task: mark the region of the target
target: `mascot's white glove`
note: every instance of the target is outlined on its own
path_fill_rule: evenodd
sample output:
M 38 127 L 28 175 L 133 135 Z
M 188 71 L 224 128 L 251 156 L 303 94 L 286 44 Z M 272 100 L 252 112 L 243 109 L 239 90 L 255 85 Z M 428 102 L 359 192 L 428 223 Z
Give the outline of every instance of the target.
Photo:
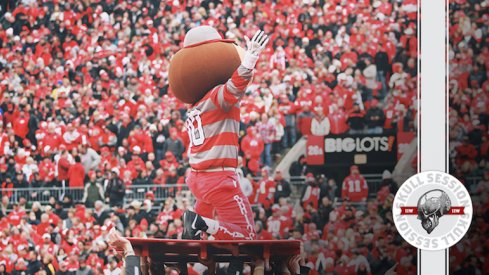
M 247 50 L 245 55 L 242 61 L 242 65 L 246 68 L 252 70 L 255 66 L 259 58 L 260 53 L 264 50 L 269 41 L 268 35 L 265 35 L 263 31 L 259 30 L 253 37 L 251 40 L 245 35 L 245 39 L 247 46 Z

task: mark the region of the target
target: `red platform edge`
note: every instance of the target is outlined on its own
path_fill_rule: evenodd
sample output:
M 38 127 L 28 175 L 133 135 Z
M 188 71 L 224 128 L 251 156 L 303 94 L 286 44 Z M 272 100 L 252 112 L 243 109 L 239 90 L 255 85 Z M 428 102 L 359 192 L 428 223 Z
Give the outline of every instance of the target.
M 165 248 L 166 251 L 170 253 L 181 253 L 182 256 L 197 253 L 201 259 L 206 259 L 208 255 L 208 248 L 227 248 L 224 250 L 229 250 L 229 254 L 240 254 L 240 248 L 262 248 L 258 256 L 264 259 L 268 259 L 271 257 L 288 257 L 300 254 L 300 248 L 301 242 L 297 240 L 192 240 L 170 239 L 140 238 L 128 238 L 134 248 L 136 255 L 141 256 L 147 256 L 151 257 L 150 252 L 150 248 Z M 199 252 L 196 252 L 198 247 Z
M 129 237 L 128 240 L 133 244 L 141 245 L 146 244 L 162 243 L 166 244 L 171 243 L 179 243 L 179 244 L 183 243 L 204 244 L 223 244 L 240 245 L 238 244 L 247 245 L 279 245 L 292 244 L 298 248 L 300 248 L 300 240 L 194 240 L 172 239 L 146 238 L 137 238 Z

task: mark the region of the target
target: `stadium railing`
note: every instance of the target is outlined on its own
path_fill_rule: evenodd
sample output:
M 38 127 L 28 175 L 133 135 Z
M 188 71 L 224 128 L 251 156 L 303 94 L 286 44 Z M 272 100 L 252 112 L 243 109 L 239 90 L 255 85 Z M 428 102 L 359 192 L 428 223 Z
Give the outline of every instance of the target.
M 22 196 L 28 199 L 28 201 L 38 201 L 42 204 L 48 204 L 50 197 L 59 199 L 66 195 L 70 195 L 74 202 L 80 202 L 84 194 L 84 188 L 68 188 L 64 189 L 59 187 L 53 187 L 49 188 L 21 188 L 1 189 L 2 195 L 8 195 L 11 201 L 17 201 Z M 154 185 L 131 185 L 126 187 L 126 194 L 124 200 L 126 204 L 134 200 L 144 201 L 147 192 L 152 191 L 155 197 L 155 202 L 160 203 L 169 197 L 176 197 L 179 192 L 188 193 L 188 187 L 184 184 L 176 184 Z M 366 174 L 365 177 L 369 187 L 369 196 L 374 198 L 381 186 L 382 178 L 381 174 Z M 291 177 L 289 181 L 291 185 L 294 198 L 299 198 L 305 185 L 305 177 Z M 471 177 L 467 179 L 467 185 L 473 185 L 478 183 L 482 177 Z M 337 187 L 341 188 L 342 182 L 337 182 Z M 258 182 L 261 178 L 254 178 Z
M 382 175 L 380 174 L 366 174 L 362 176 L 364 176 L 367 182 L 369 189 L 369 196 L 371 197 L 375 197 L 381 186 L 382 182 Z M 290 183 L 292 187 L 292 191 L 299 196 L 302 194 L 302 191 L 305 185 L 305 177 L 291 177 L 290 179 Z M 341 182 L 336 181 L 337 187 L 341 189 L 342 184 L 342 180 Z
M 7 195 L 10 199 L 11 202 L 17 202 L 20 197 L 25 197 L 29 201 L 37 201 L 43 204 L 48 204 L 51 197 L 53 197 L 58 200 L 66 195 L 70 195 L 74 202 L 81 202 L 84 195 L 84 188 L 79 187 L 75 188 L 70 188 L 53 187 L 49 188 L 11 188 L 1 189 L 2 196 Z M 126 186 L 126 194 L 124 198 L 125 204 L 129 203 L 134 200 L 144 201 L 147 191 L 152 191 L 155 196 L 155 202 L 161 202 L 170 197 L 175 197 L 180 190 L 184 192 L 188 190 L 187 185 L 176 184 L 154 185 L 136 185 Z

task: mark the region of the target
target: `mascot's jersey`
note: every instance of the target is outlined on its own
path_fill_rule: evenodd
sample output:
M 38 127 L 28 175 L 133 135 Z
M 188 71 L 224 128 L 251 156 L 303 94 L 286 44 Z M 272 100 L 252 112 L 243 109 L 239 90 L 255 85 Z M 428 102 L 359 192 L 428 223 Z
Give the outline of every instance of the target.
M 243 95 L 248 84 L 252 76 L 252 71 L 240 65 L 229 80 L 225 84 L 217 86 L 207 93 L 201 100 L 196 103 L 188 110 L 186 124 L 190 141 L 188 152 L 190 166 L 196 170 L 206 170 L 225 167 L 237 168 L 238 146 L 238 141 L 240 117 L 239 101 Z

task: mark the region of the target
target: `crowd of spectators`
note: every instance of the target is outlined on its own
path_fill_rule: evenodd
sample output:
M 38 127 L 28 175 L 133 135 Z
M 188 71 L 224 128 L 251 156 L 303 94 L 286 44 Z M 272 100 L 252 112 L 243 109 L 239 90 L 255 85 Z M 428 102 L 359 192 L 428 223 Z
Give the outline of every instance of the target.
M 489 260 L 487 256 L 489 249 L 489 240 L 488 236 L 489 222 L 489 134 L 488 130 L 489 122 L 489 38 L 488 34 L 489 28 L 488 15 L 489 1 L 472 1 L 456 0 L 450 1 L 449 50 L 450 75 L 449 90 L 450 102 L 449 106 L 450 140 L 450 152 L 451 156 L 450 173 L 458 177 L 467 187 L 471 195 L 474 208 L 473 222 L 466 236 L 454 247 L 450 249 L 450 265 L 455 274 L 483 274 L 489 270 Z
M 2 187 L 1 259 L 0 272 L 41 268 L 50 274 L 72 270 L 85 274 L 106 272 L 116 274 L 117 261 L 103 241 L 109 220 L 128 236 L 178 237 L 182 230 L 180 217 L 182 209 L 190 206 L 187 199 L 167 198 L 163 206 L 154 205 L 151 192 L 144 201 L 123 205 L 126 185 L 183 183 L 188 166 L 185 152 L 188 141 L 185 126 L 185 106 L 174 98 L 167 84 L 167 69 L 170 58 L 181 46 L 186 30 L 201 24 L 213 25 L 225 37 L 243 43 L 242 36 L 253 34 L 258 26 L 270 35 L 273 42 L 263 55 L 251 85 L 241 103 L 241 147 L 243 179 L 250 175 L 263 177 L 260 182 L 248 184 L 250 197 L 261 205 L 256 211 L 257 228 L 261 227 L 263 234 L 283 238 L 301 238 L 305 241 L 308 260 L 315 270 L 335 271 L 340 274 L 367 274 L 389 269 L 396 261 L 399 274 L 411 272 L 415 266 L 412 252 L 396 235 L 389 209 L 392 190 L 383 188 L 378 200 L 365 201 L 362 209 L 346 204 L 333 208 L 334 196 L 350 197 L 348 192 L 336 192 L 335 179 L 308 176 L 304 169 L 299 173 L 309 180 L 297 208 L 281 175 L 270 171 L 283 150 L 292 147 L 301 135 L 380 133 L 385 130 L 410 131 L 414 126 L 417 71 L 416 0 L 266 1 L 78 1 L 68 0 L 46 1 L 23 0 L 2 2 L 0 29 L 0 180 Z M 9 187 L 67 187 L 62 201 L 52 198 L 49 205 L 40 206 L 36 201 L 40 194 L 28 192 L 19 201 L 10 201 Z M 81 204 L 70 200 L 69 187 L 84 187 L 86 195 Z M 272 197 L 263 195 L 262 190 L 276 190 Z
M 249 183 L 253 186 L 250 200 L 256 199 L 259 203 L 253 207 L 257 240 L 283 239 L 301 240 L 304 245 L 304 259 L 312 274 L 383 274 L 389 270 L 402 274 L 412 274 L 416 269 L 415 250 L 401 239 L 397 233 L 392 218 L 392 200 L 397 186 L 388 172 L 384 173 L 381 188 L 374 199 L 368 200 L 364 188 L 366 184 L 357 167 L 353 166 L 350 174 L 339 188 L 334 179 L 328 179 L 323 175 L 315 177 L 310 173 L 306 175 L 305 187 L 298 203 L 293 200 L 290 183 L 277 172 L 273 178 L 264 170 L 265 177 L 259 181 Z M 79 202 L 73 202 L 68 195 L 61 202 L 53 196 L 45 206 L 21 196 L 18 201 L 11 201 L 7 195 L 3 196 L 0 205 L 0 274 L 120 274 L 122 263 L 116 252 L 107 245 L 106 241 L 109 230 L 114 227 L 128 237 L 180 239 L 183 232 L 182 215 L 184 210 L 192 207 L 190 199 L 182 194 L 166 198 L 162 204 L 156 203 L 154 193 L 148 192 L 143 201 L 134 200 L 126 206 L 116 205 L 111 207 L 100 200 L 96 200 L 91 209 Z M 199 264 L 188 265 L 190 274 L 201 274 L 206 268 Z M 354 182 L 362 182 L 362 190 L 355 192 Z M 345 202 L 337 206 L 333 202 L 341 196 Z

